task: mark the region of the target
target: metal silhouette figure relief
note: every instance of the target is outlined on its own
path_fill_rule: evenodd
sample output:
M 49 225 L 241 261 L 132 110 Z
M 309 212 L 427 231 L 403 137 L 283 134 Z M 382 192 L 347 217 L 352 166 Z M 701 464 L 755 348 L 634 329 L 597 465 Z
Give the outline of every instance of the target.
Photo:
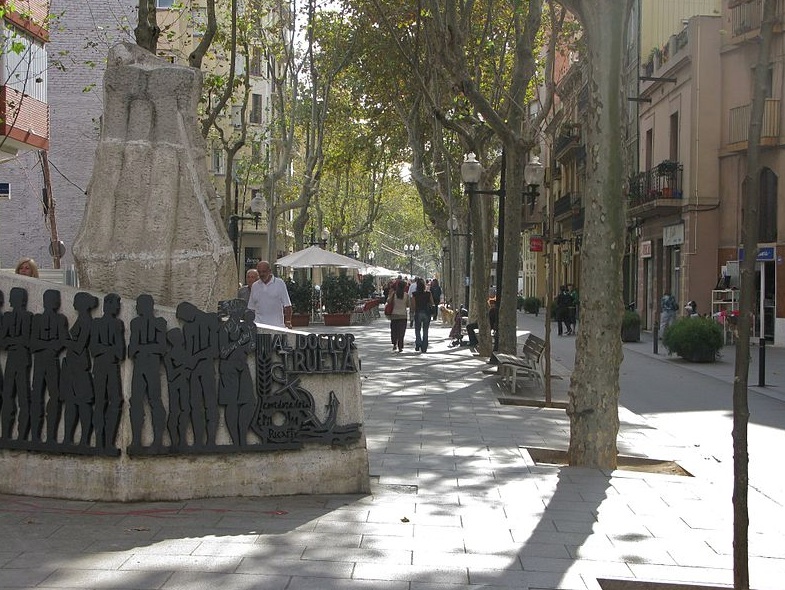
M 61 292 L 50 289 L 43 294 L 41 313 L 27 311 L 27 290 L 16 286 L 9 291 L 8 309 L 0 317 L 0 345 L 6 352 L 6 363 L 0 370 L 0 448 L 49 453 L 118 456 L 124 451 L 133 456 L 259 452 L 300 448 L 306 443 L 349 445 L 361 437 L 361 423 L 337 425 L 339 397 L 330 390 L 323 408 L 318 407 L 311 392 L 303 386 L 303 375 L 357 373 L 355 338 L 350 334 L 257 334 L 253 313 L 243 300 L 220 301 L 218 313 L 207 313 L 184 301 L 176 309 L 177 326 L 168 327 L 165 319 L 156 315 L 152 296 L 145 294 L 138 296 L 127 343 L 119 294 L 105 295 L 101 317 L 93 317 L 100 301 L 90 293 L 76 292 L 72 304 L 77 316 L 72 326 L 61 310 Z M 123 417 L 124 408 L 122 364 L 132 363 L 127 421 Z M 118 448 L 117 438 L 121 423 L 129 424 L 130 441 L 125 449 Z M 219 438 L 219 420 L 226 426 Z M 0 291 L 0 309 L 5 299 Z
M 48 422 L 52 426 L 48 433 L 53 442 L 61 418 L 63 402 L 60 391 L 60 353 L 64 350 L 68 332 L 68 319 L 60 312 L 61 302 L 60 291 L 51 289 L 43 293 L 43 312 L 33 316 L 30 345 L 33 356 L 33 370 L 30 412 L 31 421 L 30 425 L 32 442 L 39 446 L 42 442 L 45 408 Z M 27 425 L 23 424 L 20 415 L 20 440 Z M 45 400 L 48 392 L 48 401 Z
M 28 295 L 24 288 L 13 287 L 9 294 L 9 303 L 11 310 L 4 313 L 2 319 L 2 343 L 7 352 L 2 393 L 2 408 L 0 412 L 0 438 L 4 441 L 14 439 L 16 425 L 16 438 L 22 440 L 27 436 L 30 426 L 30 397 L 31 393 L 30 376 L 32 358 L 30 348 L 31 327 L 33 314 L 27 310 Z M 18 424 L 16 419 L 18 414 Z
M 166 319 L 154 316 L 154 299 L 148 294 L 138 295 L 136 304 L 138 316 L 130 321 L 130 338 L 127 355 L 133 360 L 133 371 L 130 400 L 130 417 L 132 436 L 132 447 L 143 447 L 142 435 L 145 415 L 145 401 L 149 404 L 151 414 L 153 438 L 151 447 L 156 450 L 162 449 L 162 443 L 166 425 L 166 412 L 162 403 L 160 371 L 163 357 L 166 352 L 166 338 L 167 324 Z
M 73 300 L 73 307 L 77 314 L 77 318 L 69 330 L 68 337 L 65 341 L 65 355 L 62 362 L 60 394 L 65 406 L 65 420 L 63 445 L 74 446 L 77 429 L 79 429 L 78 451 L 87 452 L 90 447 L 90 440 L 92 433 L 93 418 L 94 388 L 92 374 L 92 360 L 90 355 L 89 346 L 93 320 L 92 314 L 99 304 L 98 298 L 86 292 L 77 292 Z M 56 416 L 47 411 L 47 442 L 55 444 L 58 428 Z
M 240 447 L 247 447 L 247 437 L 254 415 L 256 400 L 251 373 L 248 364 L 248 354 L 256 349 L 254 314 L 241 299 L 220 302 L 219 312 L 224 318 L 219 327 L 219 385 L 218 402 L 225 407 L 225 422 L 233 444 Z
M 214 361 L 218 358 L 218 332 L 219 322 L 217 314 L 203 312 L 188 302 L 182 302 L 177 306 L 176 315 L 183 324 L 183 334 L 187 356 L 186 367 L 189 373 L 189 397 L 190 419 L 193 431 L 193 448 L 204 449 L 216 446 L 216 439 L 218 427 L 218 411 Z
M 93 423 L 96 447 L 100 449 L 106 454 L 119 454 L 119 450 L 114 446 L 120 422 L 123 402 L 120 366 L 126 355 L 126 347 L 123 322 L 117 317 L 120 311 L 121 297 L 111 292 L 104 297 L 103 315 L 93 320 L 90 336 L 89 348 L 93 361 L 93 377 L 95 396 L 93 415 Z

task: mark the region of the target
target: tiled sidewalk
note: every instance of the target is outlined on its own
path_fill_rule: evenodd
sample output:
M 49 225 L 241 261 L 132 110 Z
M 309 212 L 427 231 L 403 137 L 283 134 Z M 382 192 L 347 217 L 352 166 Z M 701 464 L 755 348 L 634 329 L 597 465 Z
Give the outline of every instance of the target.
M 453 590 L 491 588 L 598 590 L 597 577 L 732 585 L 730 488 L 721 473 L 690 447 L 658 431 L 631 412 L 621 409 L 620 451 L 676 459 L 696 477 L 535 465 L 524 447 L 567 448 L 570 426 L 563 410 L 499 404 L 495 377 L 482 372 L 488 366 L 465 348 L 447 348 L 449 327 L 434 323 L 428 355 L 415 354 L 410 343 L 402 355 L 389 353 L 388 323 L 383 318 L 355 330 L 361 352 L 366 436 L 374 484 L 372 495 L 213 499 L 183 502 L 120 505 L 0 496 L 0 588 L 318 589 Z M 751 570 L 754 589 L 779 589 L 785 576 L 782 501 L 751 492 Z M 565 395 L 567 379 L 554 380 L 558 395 Z M 566 363 L 556 363 L 555 374 L 567 377 Z

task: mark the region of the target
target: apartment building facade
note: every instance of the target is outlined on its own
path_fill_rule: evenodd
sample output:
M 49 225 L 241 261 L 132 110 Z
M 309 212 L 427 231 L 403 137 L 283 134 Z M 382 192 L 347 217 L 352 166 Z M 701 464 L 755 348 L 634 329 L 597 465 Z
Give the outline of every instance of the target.
M 665 291 L 672 293 L 682 306 L 694 299 L 700 312 L 721 319 L 738 309 L 738 264 L 744 255 L 741 239 L 753 70 L 757 58 L 761 0 L 724 0 L 720 16 L 692 16 L 641 60 L 638 107 L 638 172 L 632 175 L 627 193 L 628 225 L 633 245 L 630 263 L 635 272 L 634 290 L 645 327 L 652 328 L 658 319 L 660 298 Z M 784 67 L 782 61 L 784 1 L 777 0 L 777 14 L 761 141 L 763 169 L 758 180 L 762 205 L 758 220 L 759 240 L 756 256 L 755 337 L 762 336 L 777 345 L 785 345 L 785 287 L 781 275 L 783 255 L 783 217 L 777 181 L 785 166 L 781 127 Z

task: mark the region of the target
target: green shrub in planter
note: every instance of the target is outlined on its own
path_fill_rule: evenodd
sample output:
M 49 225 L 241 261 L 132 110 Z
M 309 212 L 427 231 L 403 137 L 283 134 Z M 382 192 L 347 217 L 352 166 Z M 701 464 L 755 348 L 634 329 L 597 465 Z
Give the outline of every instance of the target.
M 670 353 L 674 353 L 687 360 L 694 362 L 715 362 L 723 343 L 722 327 L 711 318 L 695 317 L 693 318 L 681 318 L 669 326 L 663 334 L 663 344 Z
M 359 286 L 359 296 L 362 298 L 370 298 L 375 290 L 375 278 L 371 275 L 364 275 L 361 283 Z
M 304 279 L 297 281 L 290 278 L 286 280 L 286 285 L 292 305 L 293 314 L 310 314 L 314 306 L 314 302 L 318 301 L 312 283 L 309 279 Z
M 322 284 L 322 300 L 326 313 L 330 314 L 341 313 L 349 313 L 354 310 L 360 291 L 357 281 L 345 275 L 339 275 L 337 276 L 329 276 L 325 278 Z
M 641 317 L 635 310 L 625 310 L 622 320 L 621 329 L 621 338 L 623 342 L 636 342 L 640 341 Z
M 535 297 L 526 297 L 523 302 L 523 310 L 528 313 L 538 314 L 541 303 L 539 298 Z

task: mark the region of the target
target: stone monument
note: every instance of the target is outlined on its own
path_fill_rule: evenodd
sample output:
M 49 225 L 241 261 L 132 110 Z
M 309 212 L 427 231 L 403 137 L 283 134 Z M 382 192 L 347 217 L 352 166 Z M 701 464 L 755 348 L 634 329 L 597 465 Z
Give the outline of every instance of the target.
M 104 81 L 104 111 L 91 181 L 88 187 L 85 214 L 73 248 L 80 283 L 83 288 L 116 293 L 132 299 L 143 292 L 151 294 L 159 304 L 173 306 L 187 300 L 202 309 L 215 310 L 218 301 L 233 297 L 237 287 L 237 272 L 232 247 L 219 212 L 220 202 L 208 177 L 205 141 L 198 131 L 197 110 L 202 84 L 202 73 L 196 69 L 170 63 L 131 43 L 121 43 L 110 49 Z

